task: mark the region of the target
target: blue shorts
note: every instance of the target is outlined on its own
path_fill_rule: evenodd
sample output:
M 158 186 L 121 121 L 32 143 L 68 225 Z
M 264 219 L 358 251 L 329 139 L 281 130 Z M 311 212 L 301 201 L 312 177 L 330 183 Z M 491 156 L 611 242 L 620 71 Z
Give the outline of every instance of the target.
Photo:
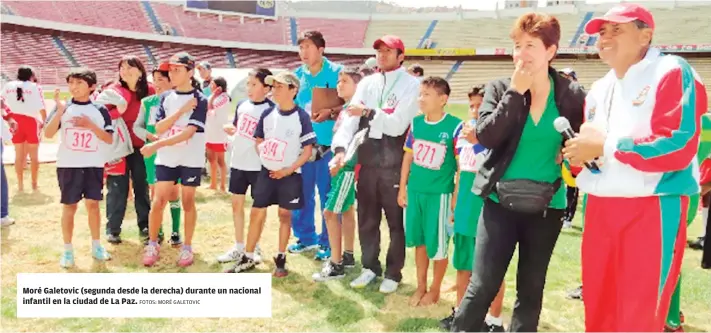
M 167 181 L 171 181 L 176 184 L 180 181 L 181 185 L 184 186 L 196 187 L 200 186 L 202 168 L 192 168 L 180 166 L 174 167 L 168 167 L 160 165 L 156 165 L 156 178 L 158 182 Z
M 60 199 L 60 203 L 69 205 L 77 203 L 83 199 L 87 199 L 101 201 L 103 198 L 103 182 L 104 168 L 88 167 L 86 168 L 57 168 L 57 177 L 61 195 Z
M 279 179 L 270 178 L 269 173 L 270 171 L 263 167 L 257 178 L 256 185 L 252 188 L 253 203 L 252 207 L 257 208 L 266 208 L 272 205 L 277 205 L 281 208 L 288 210 L 297 210 L 302 208 L 304 204 L 303 199 L 303 182 L 301 173 L 294 173 L 286 177 Z
M 245 195 L 248 188 L 252 188 L 252 198 L 254 198 L 254 193 L 255 185 L 259 176 L 260 171 L 248 171 L 230 168 L 229 192 L 236 195 Z

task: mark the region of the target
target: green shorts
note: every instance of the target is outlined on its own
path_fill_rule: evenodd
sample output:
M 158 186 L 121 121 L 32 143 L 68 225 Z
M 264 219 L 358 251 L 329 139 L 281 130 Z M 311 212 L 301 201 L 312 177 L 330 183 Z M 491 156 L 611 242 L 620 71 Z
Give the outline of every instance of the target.
M 352 207 L 355 201 L 355 172 L 353 171 L 341 170 L 337 175 L 332 178 L 331 183 L 331 187 L 326 204 L 326 208 L 325 209 L 334 213 L 339 214 L 346 212 Z
M 454 212 L 454 232 L 466 236 L 475 237 L 480 215 L 483 207 L 484 201 L 481 197 L 475 194 L 471 191 L 475 178 L 475 174 L 470 172 L 460 172 L 459 189 L 456 206 Z
M 474 262 L 474 252 L 476 241 L 476 237 L 466 236 L 455 232 L 453 239 L 454 246 L 452 264 L 457 271 L 472 271 Z
M 408 190 L 407 205 L 404 211 L 406 247 L 413 247 L 425 246 L 429 259 L 434 260 L 438 260 L 447 259 L 448 251 L 449 236 L 446 224 L 450 223 L 452 193 L 439 194 L 419 193 Z
M 157 182 L 156 173 L 156 169 L 155 164 L 156 154 L 154 154 L 148 158 L 144 158 L 144 160 L 146 168 L 146 173 L 147 177 L 146 178 L 148 185 L 153 185 Z

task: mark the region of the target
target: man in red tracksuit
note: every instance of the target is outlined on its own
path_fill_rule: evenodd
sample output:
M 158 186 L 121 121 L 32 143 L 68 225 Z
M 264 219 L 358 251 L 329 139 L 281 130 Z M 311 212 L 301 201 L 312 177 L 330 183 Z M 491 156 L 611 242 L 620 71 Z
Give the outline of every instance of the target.
M 700 192 L 697 156 L 701 129 L 701 117 L 707 110 L 707 98 L 705 89 L 694 69 L 682 58 L 672 55 L 662 55 L 659 50 L 650 46 L 655 26 L 652 14 L 645 8 L 635 4 L 623 3 L 612 8 L 602 17 L 591 20 L 585 28 L 587 34 L 600 34 L 598 45 L 600 58 L 611 67 L 611 71 L 594 83 L 586 98 L 586 122 L 581 128 L 579 136 L 566 142 L 565 156 L 574 166 L 597 158 L 601 164 L 599 174 L 585 168 L 575 179 L 580 191 L 588 194 L 584 215 L 585 223 L 582 250 L 582 263 L 586 325 L 586 331 L 659 332 L 663 330 L 670 303 L 679 275 L 685 244 L 689 197 Z

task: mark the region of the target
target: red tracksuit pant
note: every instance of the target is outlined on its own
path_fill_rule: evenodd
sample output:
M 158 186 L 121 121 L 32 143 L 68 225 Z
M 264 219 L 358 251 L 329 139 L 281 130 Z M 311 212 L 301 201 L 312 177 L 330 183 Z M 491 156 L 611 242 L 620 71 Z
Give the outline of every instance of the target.
M 596 197 L 589 194 L 585 210 L 585 224 L 582 247 L 582 273 L 583 277 L 586 332 L 662 332 L 671 298 L 679 276 L 686 238 L 686 219 L 689 197 L 673 196 L 629 198 Z

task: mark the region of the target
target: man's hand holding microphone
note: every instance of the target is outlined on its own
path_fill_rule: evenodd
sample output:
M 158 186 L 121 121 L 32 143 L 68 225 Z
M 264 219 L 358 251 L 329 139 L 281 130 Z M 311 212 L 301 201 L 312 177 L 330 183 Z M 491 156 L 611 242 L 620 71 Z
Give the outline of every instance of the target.
M 572 166 L 579 167 L 584 166 L 593 173 L 599 173 L 600 169 L 595 159 L 603 155 L 606 136 L 604 132 L 590 123 L 586 123 L 581 126 L 579 135 L 573 132 L 569 122 L 565 117 L 558 117 L 554 122 L 554 127 L 566 138 L 565 145 L 562 151 L 564 159 L 567 159 Z

